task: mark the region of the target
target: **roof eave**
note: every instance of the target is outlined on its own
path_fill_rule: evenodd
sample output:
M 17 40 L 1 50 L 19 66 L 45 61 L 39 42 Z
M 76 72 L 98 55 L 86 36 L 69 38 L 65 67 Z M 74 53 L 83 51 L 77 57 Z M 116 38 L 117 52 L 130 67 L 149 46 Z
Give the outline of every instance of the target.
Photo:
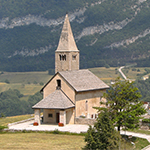
M 44 89 L 49 83 L 58 73 L 59 72 L 55 73 L 55 75 L 53 75 L 53 76 L 43 87 L 40 91 L 40 93 L 42 93 Z
M 109 87 L 105 87 L 107 88 L 103 88 L 93 89 L 81 90 L 74 90 L 77 92 L 85 92 L 90 91 L 103 90 L 111 88 Z
M 60 108 L 49 108 L 37 107 L 32 108 L 34 107 L 31 108 L 33 109 L 49 109 L 62 110 L 73 108 L 76 106 L 70 106 L 72 107 Z

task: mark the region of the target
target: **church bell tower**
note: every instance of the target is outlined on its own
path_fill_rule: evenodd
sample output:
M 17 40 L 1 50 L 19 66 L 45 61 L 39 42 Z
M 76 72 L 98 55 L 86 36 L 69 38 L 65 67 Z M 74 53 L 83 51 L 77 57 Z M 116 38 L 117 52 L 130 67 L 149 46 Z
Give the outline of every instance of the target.
M 76 45 L 72 32 L 69 20 L 68 14 L 66 14 L 64 23 L 63 27 L 59 41 L 59 43 L 56 51 L 55 52 L 55 73 L 62 71 L 77 70 L 79 70 L 79 51 Z

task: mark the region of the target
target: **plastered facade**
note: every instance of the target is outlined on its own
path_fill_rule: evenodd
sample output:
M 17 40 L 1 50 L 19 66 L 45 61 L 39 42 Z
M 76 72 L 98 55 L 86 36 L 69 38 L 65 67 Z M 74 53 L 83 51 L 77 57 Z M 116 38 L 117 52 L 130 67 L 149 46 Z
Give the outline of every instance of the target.
M 56 90 L 57 86 L 57 80 L 61 80 L 61 88 L 64 93 L 74 102 L 75 102 L 75 92 L 73 88 L 58 74 L 48 83 L 50 84 L 46 84 L 48 85 L 44 88 L 43 93 L 44 98 L 48 96 L 50 94 Z
M 73 108 L 69 109 L 67 109 L 66 112 L 66 124 L 74 124 L 74 117 L 75 109 Z
M 94 91 L 81 92 L 77 93 L 76 96 L 76 108 L 75 106 L 76 110 L 76 117 L 82 116 L 89 117 L 89 119 L 92 115 L 97 114 L 97 110 L 92 107 L 101 107 L 100 101 L 101 103 L 102 99 L 103 98 L 101 98 L 103 94 L 106 90 L 92 90 Z M 103 99 L 103 103 L 105 100 L 106 99 Z
M 64 125 L 67 124 L 74 124 L 74 108 L 70 108 L 72 109 L 61 110 L 57 110 L 45 109 L 43 111 L 43 123 L 55 124 L 59 122 L 64 123 Z M 59 114 L 59 118 L 57 118 L 57 114 Z

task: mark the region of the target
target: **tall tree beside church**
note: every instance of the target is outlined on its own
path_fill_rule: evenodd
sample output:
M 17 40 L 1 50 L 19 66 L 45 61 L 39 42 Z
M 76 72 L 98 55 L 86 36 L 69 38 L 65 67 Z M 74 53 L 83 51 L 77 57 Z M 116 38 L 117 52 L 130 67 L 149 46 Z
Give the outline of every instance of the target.
M 115 83 L 111 87 L 108 91 L 108 92 L 104 94 L 104 96 L 107 100 L 107 103 L 108 109 L 110 113 L 111 119 L 115 125 L 116 126 L 118 127 L 118 131 L 120 131 L 120 127 L 124 126 L 124 127 L 132 129 L 133 128 L 137 128 L 139 124 L 139 119 L 142 117 L 140 116 L 146 113 L 146 111 L 143 106 L 143 104 L 139 99 L 141 98 L 141 94 L 139 93 L 138 88 L 133 85 L 133 82 L 130 83 L 129 81 L 120 81 L 119 78 L 117 78 Z
M 104 109 L 99 115 L 95 124 L 94 123 L 94 127 L 90 126 L 85 137 L 85 140 L 86 144 L 85 149 L 90 149 L 95 150 L 99 149 L 102 150 L 107 149 L 107 150 L 115 148 L 118 148 L 119 138 L 120 140 L 120 135 L 118 131 L 116 131 L 111 120 L 109 113 L 107 110 L 108 109 Z

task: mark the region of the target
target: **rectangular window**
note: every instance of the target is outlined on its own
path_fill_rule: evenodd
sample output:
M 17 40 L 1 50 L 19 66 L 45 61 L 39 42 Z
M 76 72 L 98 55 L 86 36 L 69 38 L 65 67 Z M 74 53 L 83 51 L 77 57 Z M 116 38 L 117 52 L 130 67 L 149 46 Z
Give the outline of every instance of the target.
M 59 87 L 60 89 L 61 85 L 61 80 L 57 80 L 57 87 Z
M 47 116 L 52 118 L 53 116 L 53 114 L 47 114 L 49 115 Z

